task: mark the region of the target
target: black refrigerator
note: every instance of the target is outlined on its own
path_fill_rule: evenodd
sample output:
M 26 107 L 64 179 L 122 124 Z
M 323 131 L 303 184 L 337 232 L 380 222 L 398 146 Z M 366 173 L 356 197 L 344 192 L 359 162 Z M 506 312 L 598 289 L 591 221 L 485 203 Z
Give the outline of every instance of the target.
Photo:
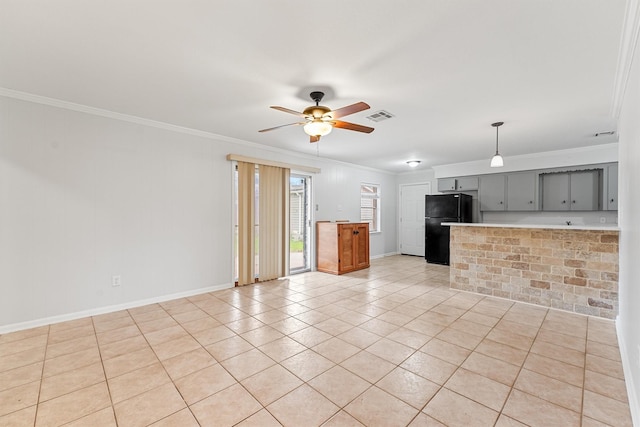
M 443 194 L 441 195 L 426 195 L 425 206 L 425 258 L 428 263 L 434 263 L 438 264 L 449 265 L 449 249 L 450 227 L 441 225 L 445 222 L 460 222 L 465 223 L 472 222 L 472 197 L 465 194 Z

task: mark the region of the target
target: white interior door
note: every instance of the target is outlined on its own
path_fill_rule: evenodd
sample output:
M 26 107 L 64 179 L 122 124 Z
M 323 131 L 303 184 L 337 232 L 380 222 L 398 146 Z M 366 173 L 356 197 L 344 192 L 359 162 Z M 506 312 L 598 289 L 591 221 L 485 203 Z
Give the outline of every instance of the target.
M 404 254 L 421 256 L 425 256 L 425 224 L 424 220 L 425 210 L 425 195 L 431 193 L 431 183 L 423 183 L 421 184 L 406 184 L 400 186 L 400 252 Z

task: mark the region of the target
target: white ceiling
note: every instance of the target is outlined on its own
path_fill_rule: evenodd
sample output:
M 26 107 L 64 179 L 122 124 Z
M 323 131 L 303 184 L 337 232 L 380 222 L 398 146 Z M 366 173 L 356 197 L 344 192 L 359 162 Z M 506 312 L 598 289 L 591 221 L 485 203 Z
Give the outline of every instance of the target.
M 490 158 L 495 148 L 495 130 L 489 124 L 504 120 L 500 133 L 500 150 L 504 157 L 615 142 L 618 136 L 594 137 L 595 132 L 614 130 L 617 122 L 611 114 L 625 0 L 325 0 L 317 3 L 288 0 L 108 0 L 0 0 L 0 87 L 141 117 L 271 146 L 397 172 L 407 171 L 406 159 L 422 159 L 420 168 Z M 301 127 L 293 126 L 262 134 L 257 130 L 297 121 L 295 116 L 268 108 L 277 105 L 300 111 L 312 104 L 307 93 L 314 89 L 328 89 L 323 105 L 335 109 L 361 100 L 371 105 L 371 109 L 343 119 L 377 128 L 372 134 L 336 129 L 318 144 L 310 144 Z M 376 124 L 364 117 L 383 108 L 396 117 Z

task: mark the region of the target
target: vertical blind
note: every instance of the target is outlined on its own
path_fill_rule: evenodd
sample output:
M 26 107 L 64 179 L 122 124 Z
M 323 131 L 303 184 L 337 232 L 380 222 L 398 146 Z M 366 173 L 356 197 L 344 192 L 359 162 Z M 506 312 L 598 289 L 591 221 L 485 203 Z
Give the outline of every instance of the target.
M 255 221 L 254 207 L 255 193 L 255 164 L 244 162 L 238 162 L 238 285 L 242 286 L 247 284 L 254 283 L 255 276 L 254 267 L 255 245 L 255 229 L 254 225 Z
M 259 256 L 259 280 L 270 280 L 288 275 L 289 245 L 289 169 L 271 166 L 259 165 L 259 172 Z
M 254 267 L 257 256 L 258 260 L 258 279 L 262 281 L 271 280 L 288 275 L 289 271 L 289 169 L 274 166 L 258 165 L 258 206 L 253 202 L 256 198 L 255 189 L 256 165 L 252 163 L 238 161 L 238 285 L 241 286 L 255 282 L 256 275 Z M 257 211 L 258 236 L 255 235 L 256 214 L 256 207 Z M 256 252 L 256 239 L 258 243 L 258 252 Z

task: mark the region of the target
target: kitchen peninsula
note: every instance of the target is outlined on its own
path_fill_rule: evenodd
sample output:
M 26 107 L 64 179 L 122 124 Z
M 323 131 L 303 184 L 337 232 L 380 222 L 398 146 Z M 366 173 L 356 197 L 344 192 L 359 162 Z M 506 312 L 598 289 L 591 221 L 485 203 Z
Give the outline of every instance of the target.
M 618 269 L 619 229 L 615 227 L 607 227 L 572 225 L 532 225 L 477 223 L 446 223 L 451 226 L 450 243 L 450 288 L 489 295 L 606 318 L 615 318 L 618 312 Z

